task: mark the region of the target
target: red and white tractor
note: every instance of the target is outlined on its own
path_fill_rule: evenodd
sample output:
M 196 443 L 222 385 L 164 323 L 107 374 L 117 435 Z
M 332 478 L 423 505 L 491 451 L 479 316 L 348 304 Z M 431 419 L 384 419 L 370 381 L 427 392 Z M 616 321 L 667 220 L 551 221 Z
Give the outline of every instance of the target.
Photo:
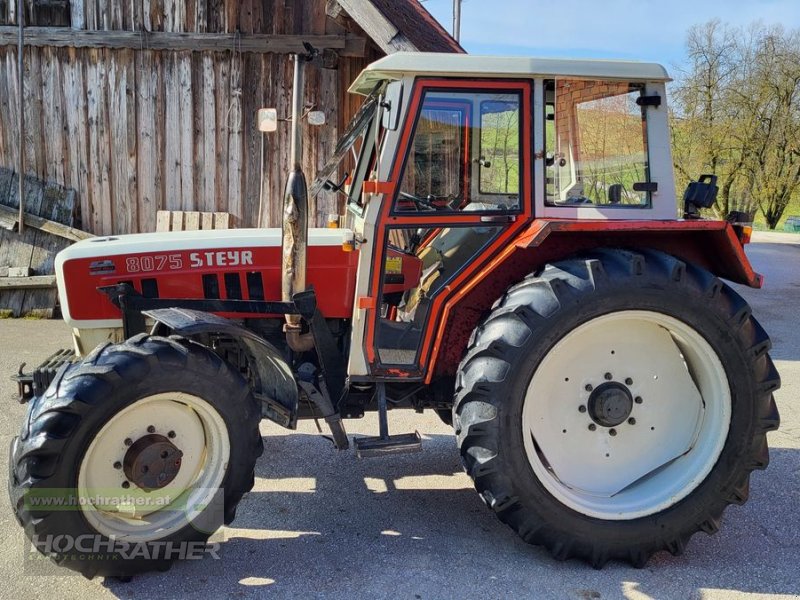
M 141 234 L 99 238 L 76 243 L 56 258 L 63 318 L 74 330 L 75 356 L 62 353 L 19 382 L 29 400 L 27 417 L 11 448 L 10 495 L 17 518 L 33 542 L 52 535 L 86 542 L 48 550 L 56 561 L 87 576 L 123 576 L 168 567 L 174 556 L 159 549 L 204 540 L 234 517 L 238 502 L 254 483 L 254 467 L 263 447 L 258 423 L 263 417 L 292 430 L 300 419 L 325 418 L 340 451 L 350 445 L 342 420 L 377 410 L 380 436 L 353 440 L 361 457 L 420 450 L 419 434 L 388 435 L 387 409 L 433 410 L 453 426 L 463 464 L 486 505 L 527 542 L 545 546 L 557 559 L 582 558 L 597 568 L 614 558 L 642 566 L 655 551 L 681 552 L 694 532 L 715 533 L 726 505 L 747 500 L 750 472 L 768 465 L 767 433 L 780 424 L 772 393 L 781 383 L 768 353 L 771 341 L 731 283 L 762 286 L 743 251 L 751 230 L 741 222 L 700 218 L 716 197 L 715 178 L 705 175 L 679 198 L 674 183 L 665 85 L 669 75 L 658 64 L 398 53 L 368 66 L 350 88 L 366 99 L 310 191 L 300 168 L 302 92 L 294 97 L 293 166 L 286 188 L 283 228 Z M 323 189 L 346 197 L 340 228 L 308 229 L 308 200 Z M 298 82 L 307 57 L 295 57 Z

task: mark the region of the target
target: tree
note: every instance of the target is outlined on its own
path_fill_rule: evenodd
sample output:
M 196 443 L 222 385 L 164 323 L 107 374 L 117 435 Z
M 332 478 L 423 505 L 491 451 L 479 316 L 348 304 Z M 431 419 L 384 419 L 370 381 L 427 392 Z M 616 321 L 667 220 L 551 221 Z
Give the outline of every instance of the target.
M 716 21 L 690 28 L 687 38 L 688 68 L 682 72 L 676 92 L 676 111 L 674 115 L 673 136 L 677 181 L 684 183 L 701 173 L 709 172 L 718 175 L 721 189 L 715 209 L 723 215 L 734 209 L 751 212 L 756 208 L 762 212 L 769 227 L 775 228 L 792 197 L 800 192 L 800 85 L 800 30 L 786 31 L 780 26 L 766 27 L 758 23 L 746 29 L 733 28 Z

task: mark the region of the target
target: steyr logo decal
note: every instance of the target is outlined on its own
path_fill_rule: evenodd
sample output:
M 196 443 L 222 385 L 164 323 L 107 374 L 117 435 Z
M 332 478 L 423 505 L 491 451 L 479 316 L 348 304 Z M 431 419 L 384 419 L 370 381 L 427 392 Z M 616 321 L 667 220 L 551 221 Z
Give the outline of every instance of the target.
M 233 267 L 247 265 L 253 265 L 253 260 L 252 251 L 247 250 L 243 251 L 222 251 L 194 252 L 190 254 L 191 267 L 195 268 L 202 267 Z

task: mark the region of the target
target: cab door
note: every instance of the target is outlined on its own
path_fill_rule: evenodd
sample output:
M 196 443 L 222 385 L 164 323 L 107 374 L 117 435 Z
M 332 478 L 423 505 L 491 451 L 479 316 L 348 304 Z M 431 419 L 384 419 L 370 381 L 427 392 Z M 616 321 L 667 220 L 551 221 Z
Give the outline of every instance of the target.
M 437 351 L 437 331 L 450 323 L 458 289 L 475 281 L 492 257 L 532 218 L 531 119 L 531 81 L 440 80 L 423 79 L 416 82 L 407 119 L 393 166 L 376 234 L 374 271 L 369 295 L 376 300 L 367 327 L 367 353 L 373 375 L 423 379 Z

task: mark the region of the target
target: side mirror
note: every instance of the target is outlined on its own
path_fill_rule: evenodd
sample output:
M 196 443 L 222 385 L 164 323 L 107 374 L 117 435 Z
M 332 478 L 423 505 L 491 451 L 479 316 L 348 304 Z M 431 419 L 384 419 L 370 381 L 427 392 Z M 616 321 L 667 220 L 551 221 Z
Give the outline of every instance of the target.
M 278 124 L 277 109 L 273 108 L 263 108 L 258 110 L 257 117 L 257 124 L 260 131 L 264 133 L 276 132 Z
M 699 210 L 703 208 L 711 208 L 715 203 L 718 191 L 717 180 L 717 176 L 708 174 L 703 174 L 697 182 L 690 182 L 684 194 L 684 213 L 687 218 L 694 218 L 699 217 Z

